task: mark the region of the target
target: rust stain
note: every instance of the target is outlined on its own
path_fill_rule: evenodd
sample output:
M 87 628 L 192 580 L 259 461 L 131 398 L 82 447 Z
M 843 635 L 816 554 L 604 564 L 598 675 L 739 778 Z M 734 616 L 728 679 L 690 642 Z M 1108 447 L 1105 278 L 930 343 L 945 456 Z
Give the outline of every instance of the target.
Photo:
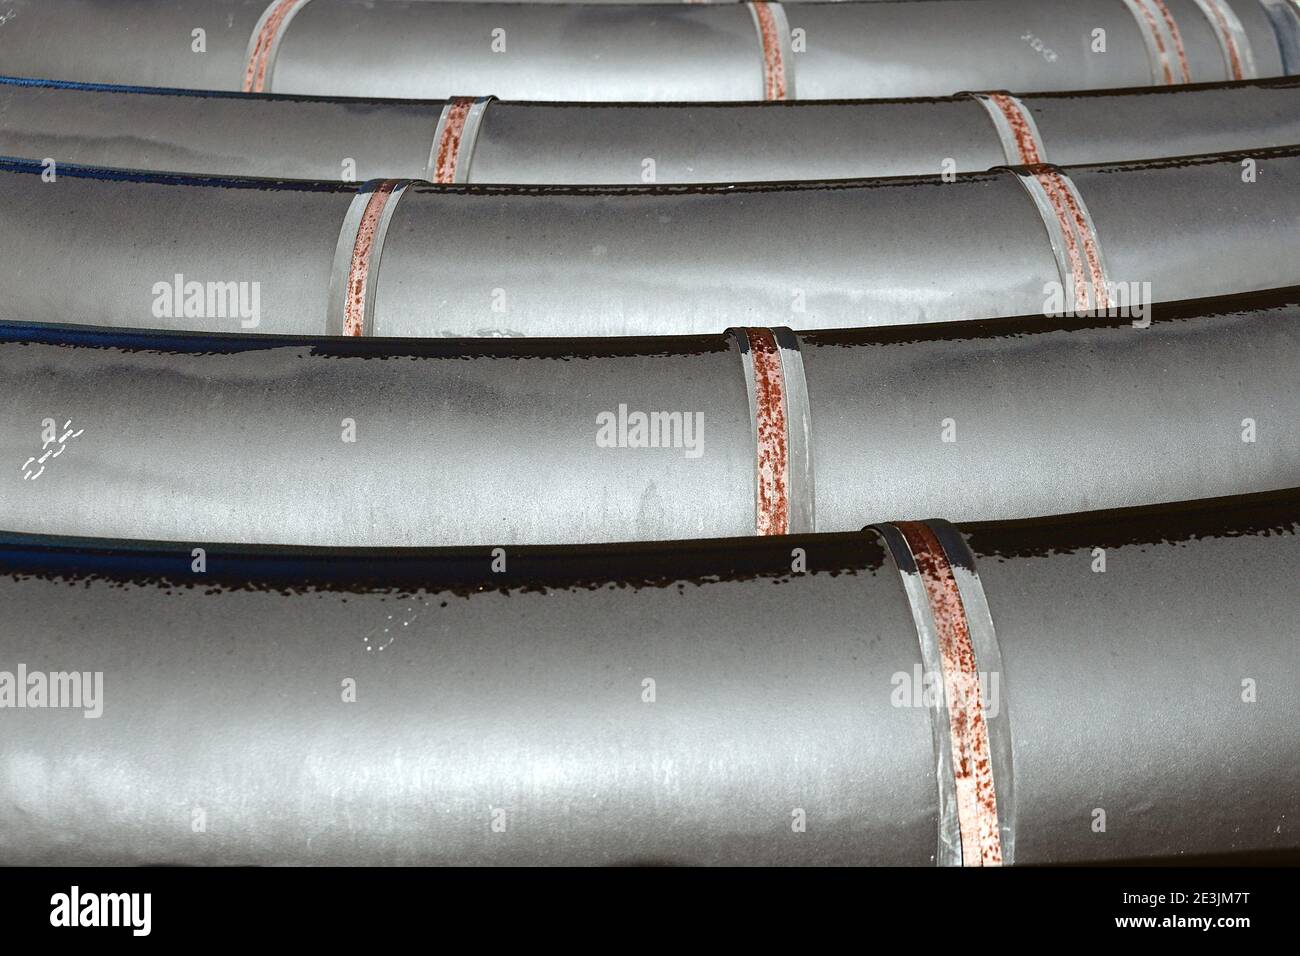
M 895 525 L 913 554 L 932 612 L 937 631 L 953 755 L 959 827 L 961 833 L 963 866 L 998 866 L 1003 861 L 988 734 L 974 650 L 965 609 L 949 562 L 934 532 L 924 522 L 900 522 Z
M 1003 114 L 1015 138 L 1021 164 L 1043 164 L 1039 149 L 1039 145 L 1019 104 L 1005 94 L 992 93 L 990 98 Z
M 1173 85 L 1175 81 L 1169 62 L 1169 58 L 1154 15 L 1147 3 L 1147 0 L 1137 0 L 1138 5 L 1148 26 L 1155 43 L 1166 85 Z
M 441 184 L 453 184 L 455 180 L 461 142 L 465 123 L 474 99 L 470 97 L 458 97 L 450 100 L 437 151 L 434 172 L 434 182 Z
M 1223 12 L 1216 0 L 1211 0 L 1209 5 L 1213 12 L 1216 32 L 1219 36 L 1228 55 L 1231 79 L 1236 80 L 1243 79 L 1241 60 L 1238 49 L 1232 34 L 1223 16 Z
M 757 447 L 756 470 L 757 485 L 756 512 L 756 534 L 761 535 L 787 535 L 789 526 L 788 472 L 788 433 L 783 370 L 778 346 L 771 330 L 764 328 L 745 329 L 752 358 L 754 379 Z
M 1074 190 L 1061 178 L 1059 173 L 1054 174 L 1060 186 L 1067 208 L 1081 240 L 1090 275 L 1096 308 L 1104 309 L 1109 307 L 1109 294 L 1096 238 L 1089 222 L 1076 199 Z
M 1058 218 L 1070 262 L 1075 290 L 1075 311 L 1086 311 L 1093 308 L 1104 309 L 1110 307 L 1109 293 L 1096 237 L 1070 185 L 1057 170 L 1045 165 L 1036 165 L 1030 170 L 1046 193 Z
M 1163 0 L 1149 0 L 1159 11 L 1168 28 L 1171 40 L 1174 46 L 1182 76 L 1182 82 L 1187 83 L 1191 81 L 1190 71 L 1179 29 L 1171 13 Z M 1166 61 L 1165 63 L 1166 83 L 1172 85 L 1173 81 Z M 1157 41 L 1162 53 L 1162 61 L 1165 60 L 1162 44 L 1157 33 Z
M 765 0 L 756 0 L 750 4 L 757 21 L 764 56 L 764 73 L 765 99 L 769 101 L 784 101 L 787 96 L 786 78 L 781 46 L 781 40 L 776 20 Z
M 242 88 L 242 92 L 264 93 L 270 53 L 286 18 L 296 4 L 298 0 L 277 0 L 269 16 L 267 16 L 258 33 L 248 62 Z
M 1068 211 L 1067 201 L 1063 195 L 1066 191 L 1057 172 L 1049 167 L 1040 165 L 1030 167 L 1030 171 L 1045 192 L 1055 212 L 1066 247 L 1067 255 L 1070 263 L 1075 292 L 1076 311 L 1085 308 L 1088 301 L 1087 288 L 1087 280 L 1082 259 L 1072 226 L 1072 218 Z
M 354 243 L 348 277 L 344 311 L 344 334 L 348 336 L 362 336 L 365 331 L 365 305 L 369 264 L 379 221 L 398 181 L 386 180 L 378 184 L 371 194 L 363 213 Z

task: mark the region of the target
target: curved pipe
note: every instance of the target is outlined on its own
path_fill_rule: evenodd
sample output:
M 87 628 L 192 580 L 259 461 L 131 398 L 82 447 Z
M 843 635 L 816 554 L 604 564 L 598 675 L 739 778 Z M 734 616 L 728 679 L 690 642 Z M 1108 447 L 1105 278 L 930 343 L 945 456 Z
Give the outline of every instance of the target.
M 435 552 L 273 550 L 178 546 L 4 536 L 0 550 L 0 693 L 10 692 L 0 744 L 0 824 L 8 864 L 559 863 L 794 864 L 1061 863 L 1209 854 L 1291 853 L 1300 849 L 1299 592 L 1300 494 L 1293 491 L 1159 508 L 978 525 L 903 524 L 850 534 L 563 549 L 510 549 L 496 572 L 488 548 Z M 993 826 L 977 847 L 954 762 L 942 760 L 959 700 L 984 714 Z M 928 667 L 927 628 L 969 624 L 971 682 Z M 941 580 L 961 592 L 953 617 L 934 616 L 923 587 Z M 916 571 L 894 542 L 918 543 Z M 39 708 L 32 686 L 50 686 Z
M 1024 319 L 810 334 L 752 329 L 714 336 L 583 341 L 282 339 L 277 337 L 132 334 L 52 326 L 0 325 L 0 378 L 6 387 L 6 414 L 0 422 L 0 526 L 17 531 L 130 538 L 372 546 L 596 542 L 854 529 L 865 516 L 946 513 L 954 520 L 1005 518 L 1267 490 L 1300 484 L 1300 289 L 1158 307 L 1148 328 L 1120 319 Z
M 436 187 L 386 179 L 363 186 L 168 176 L 60 167 L 55 182 L 43 182 L 41 164 L 0 162 L 0 224 L 11 245 L 0 288 L 6 318 L 214 331 L 403 336 L 572 336 L 716 333 L 736 323 L 829 329 L 1035 314 L 1124 309 L 1133 302 L 1204 297 L 1300 283 L 1292 242 L 1300 215 L 1300 146 L 1277 150 L 1108 166 L 1000 170 L 954 176 L 768 185 L 671 187 Z M 240 291 L 242 303 L 205 298 L 212 286 Z
M 0 155 L 93 166 L 198 174 L 360 181 L 382 178 L 497 184 L 634 184 L 810 180 L 974 171 L 1023 160 L 999 135 L 996 99 L 966 95 L 936 100 L 641 105 L 490 102 L 463 123 L 451 169 L 436 162 L 456 102 L 357 100 L 94 86 L 0 77 Z M 1067 94 L 1027 94 L 1018 98 L 1033 125 L 1041 159 L 1069 165 L 1270 148 L 1300 143 L 1300 78 Z
M 494 4 L 332 0 L 10 0 L 11 13 L 0 36 L 0 60 L 11 74 L 106 83 L 341 96 L 437 98 L 494 95 L 507 99 L 569 101 L 692 101 L 849 98 L 945 95 L 972 88 L 1081 89 L 1231 80 L 1284 75 L 1283 51 L 1300 35 L 1300 15 L 1283 7 L 1280 14 L 1253 0 L 922 0 L 906 3 L 773 3 L 647 6 Z

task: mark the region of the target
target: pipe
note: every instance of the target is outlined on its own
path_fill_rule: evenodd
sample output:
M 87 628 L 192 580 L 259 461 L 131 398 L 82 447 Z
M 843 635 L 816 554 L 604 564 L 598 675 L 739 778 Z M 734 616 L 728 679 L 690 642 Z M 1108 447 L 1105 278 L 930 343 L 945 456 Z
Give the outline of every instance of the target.
M 1300 283 L 1300 263 L 1291 252 L 1300 212 L 1300 147 L 1184 159 L 1070 168 L 1024 167 L 952 176 L 769 185 L 669 187 L 439 187 L 389 180 L 363 185 L 183 177 L 61 167 L 53 174 L 40 164 L 0 161 L 0 222 L 11 248 L 0 284 L 6 317 L 213 331 L 402 336 L 576 336 L 717 333 L 734 324 L 783 325 L 801 329 L 871 326 L 1125 308 L 1132 302 L 1206 297 Z M 180 293 L 212 283 L 246 292 L 245 310 Z
M 1300 288 L 1156 307 L 1146 329 L 1128 320 L 1034 318 L 804 334 L 753 328 L 702 337 L 588 340 L 374 340 L 124 333 L 62 326 L 0 325 L 0 370 L 8 411 L 0 426 L 0 527 L 18 531 L 103 537 L 342 546 L 496 545 L 661 539 L 854 530 L 866 515 L 944 514 L 963 521 L 1155 503 L 1300 485 Z
M 460 131 L 455 164 L 438 168 L 439 149 L 457 102 L 356 100 L 96 86 L 0 77 L 0 155 L 83 165 L 193 174 L 360 181 L 385 177 L 466 183 L 529 184 L 625 184 L 810 180 L 975 171 L 1022 161 L 1015 147 L 1009 153 L 994 123 L 997 101 L 984 94 L 931 100 L 643 105 L 489 102 Z M 1047 161 L 1070 165 L 1261 149 L 1300 143 L 1300 78 L 1017 97 L 1039 135 L 1038 149 Z
M 1300 647 L 1297 642 L 1300 491 L 983 525 L 905 522 L 847 534 L 508 551 L 496 572 L 488 549 L 328 552 L 35 538 L 7 533 L 0 540 L 0 701 L 8 708 L 0 741 L 0 830 L 7 864 L 1040 864 L 1168 858 L 1194 854 L 1295 854 L 1300 845 Z M 974 791 L 955 754 L 987 754 Z M 945 635 L 973 653 L 928 665 Z
M 1069 90 L 1231 80 L 1284 75 L 1284 55 L 1300 35 L 1300 11 L 1255 0 L 920 0 L 904 3 L 765 3 L 651 6 L 494 4 L 337 0 L 8 0 L 9 13 L 0 37 L 0 59 L 10 74 L 105 83 L 341 96 L 426 98 L 496 95 L 505 99 L 576 101 L 694 101 L 942 96 L 969 89 L 1004 88 Z

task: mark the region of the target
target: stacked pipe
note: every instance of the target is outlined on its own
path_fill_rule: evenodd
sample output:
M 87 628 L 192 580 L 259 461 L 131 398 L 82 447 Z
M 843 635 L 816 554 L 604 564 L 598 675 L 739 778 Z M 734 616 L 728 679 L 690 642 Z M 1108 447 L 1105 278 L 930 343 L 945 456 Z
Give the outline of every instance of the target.
M 1095 288 L 1114 305 L 1197 298 L 1300 284 L 1300 264 L 1291 245 L 1300 211 L 1300 146 L 1237 153 L 1072 168 L 1010 167 L 982 173 L 864 180 L 680 187 L 518 187 L 446 188 L 396 179 L 361 184 L 230 179 L 62 168 L 52 185 L 44 162 L 0 162 L 0 224 L 14 245 L 0 289 L 0 308 L 9 319 L 48 312 L 83 323 L 207 331 L 403 336 L 605 336 L 719 332 L 730 325 L 782 325 L 803 329 L 922 323 L 1020 315 L 1090 309 Z M 207 308 L 207 285 L 235 275 L 257 286 L 258 299 Z M 57 261 L 76 281 L 51 285 L 30 281 Z
M 1021 160 L 1016 149 L 1009 155 L 990 114 L 994 94 L 971 93 L 929 99 L 768 103 L 591 104 L 487 101 L 466 112 L 453 154 L 439 149 L 458 104 L 454 101 L 363 100 L 312 96 L 248 96 L 0 78 L 0 156 L 58 158 L 60 163 L 203 175 L 305 179 L 421 179 L 437 182 L 525 185 L 620 185 L 807 180 L 976 172 Z M 1019 103 L 1037 131 L 1039 158 L 1066 166 L 1275 148 L 1300 142 L 1300 77 L 1265 80 L 1020 96 Z
M 1070 90 L 1252 79 L 1297 73 L 1300 14 L 1291 0 L 925 0 L 875 3 L 753 3 L 634 5 L 453 3 L 418 0 L 11 0 L 12 13 L 0 35 L 0 55 L 9 74 L 101 83 L 338 96 L 435 98 L 496 95 L 505 99 L 564 101 L 688 101 L 817 99 L 948 95 L 966 89 Z
M 1154 307 L 1150 320 L 1030 318 L 804 334 L 752 327 L 712 336 L 611 339 L 376 340 L 123 333 L 14 324 L 0 330 L 0 377 L 13 392 L 0 441 L 31 456 L 39 445 L 23 439 L 44 409 L 101 426 L 66 442 L 79 467 L 49 460 L 50 482 L 14 468 L 0 477 L 0 528 L 103 537 L 352 546 L 502 545 L 623 541 L 858 529 L 866 516 L 944 513 L 954 520 L 980 520 L 1218 496 L 1300 485 L 1294 450 L 1300 446 L 1300 287 L 1272 293 Z M 1255 442 L 1240 440 L 1245 418 L 1256 422 Z
M 0 813 L 7 862 L 683 864 L 1050 863 L 1176 856 L 1190 851 L 1292 851 L 1300 656 L 1295 637 L 1300 491 L 1185 505 L 1003 523 L 902 522 L 846 533 L 595 547 L 514 549 L 489 583 L 490 550 L 398 551 L 240 549 L 197 540 L 173 545 L 9 535 L 0 541 L 6 654 L 44 669 L 101 674 L 100 695 L 83 711 L 16 710 L 7 716 L 5 797 Z M 979 673 L 948 675 L 949 686 L 976 686 L 985 733 L 953 745 L 932 719 L 933 630 L 944 622 L 916 590 L 940 581 L 958 589 L 969 616 Z M 965 816 L 966 778 L 938 777 L 969 746 L 992 766 L 973 837 Z M 339 687 L 351 680 L 358 703 L 341 704 Z M 195 805 L 209 821 L 201 836 L 191 829 Z M 194 547 L 206 548 L 206 572 L 194 572 Z M 1257 702 L 1242 702 L 1243 682 L 1257 686 Z M 1106 831 L 1095 830 L 1095 808 L 1107 810 Z
M 1300 854 L 1300 593 L 1293 586 L 1300 550 L 1300 5 L 1293 0 L 903 0 L 672 5 L 419 0 L 10 0 L 0 31 L 0 225 L 9 241 L 0 280 L 0 445 L 10 463 L 0 482 L 0 864 L 1034 864 Z

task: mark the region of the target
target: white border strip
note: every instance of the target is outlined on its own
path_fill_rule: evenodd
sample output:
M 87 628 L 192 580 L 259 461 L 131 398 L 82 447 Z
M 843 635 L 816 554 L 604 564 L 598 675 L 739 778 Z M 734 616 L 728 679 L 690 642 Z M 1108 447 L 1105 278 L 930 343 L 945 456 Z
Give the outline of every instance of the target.
M 759 42 L 763 79 L 760 98 L 767 101 L 787 101 L 796 99 L 792 42 L 788 19 L 781 3 L 774 0 L 750 0 L 746 4 L 749 8 Z M 770 24 L 765 19 L 765 15 L 770 16 Z
M 259 18 L 248 43 L 245 60 L 245 77 L 241 87 L 243 92 L 260 93 L 272 93 L 273 74 L 279 47 L 290 23 L 297 14 L 311 0 L 273 0 Z M 259 44 L 265 42 L 269 44 L 262 56 L 262 75 L 259 81 L 255 74 Z M 272 36 L 264 36 L 269 22 L 287 3 L 287 9 L 282 14 Z
M 374 308 L 378 285 L 377 280 L 385 236 L 398 203 L 413 180 L 391 180 L 377 179 L 365 182 L 354 195 L 341 227 L 331 270 L 325 329 L 327 335 L 347 336 L 347 295 L 355 266 L 354 255 L 358 234 L 376 188 L 386 183 L 393 184 L 376 225 L 364 265 L 366 279 L 363 322 L 360 335 L 373 336 Z
M 945 867 L 961 867 L 963 863 L 960 829 L 947 700 L 944 694 L 935 703 L 930 722 L 935 763 L 938 804 L 935 865 Z M 943 670 L 937 631 L 927 594 L 909 547 L 900 532 L 890 523 L 869 526 L 881 539 L 894 564 L 905 595 L 917 634 L 923 673 L 934 679 L 941 677 Z
M 789 493 L 789 533 L 794 534 L 816 532 L 815 507 L 815 481 L 812 442 L 811 406 L 803 361 L 797 335 L 789 327 L 774 327 L 772 331 L 779 349 L 784 380 L 787 418 L 788 470 L 790 484 Z
M 1009 164 L 1018 165 L 1048 162 L 1045 145 L 1031 113 L 1019 98 L 1009 93 L 1001 92 L 972 92 L 967 94 L 981 104 L 991 119 L 1003 150 L 1004 156 Z M 1014 124 L 1018 124 L 1021 129 L 1016 129 Z
M 973 556 L 964 538 L 952 524 L 942 519 L 933 519 L 927 522 L 946 552 L 966 613 L 968 627 L 980 671 L 987 675 L 997 675 L 996 707 L 985 707 L 985 719 L 988 730 L 990 757 L 996 788 L 1003 865 L 1014 864 L 1016 810 L 1014 786 L 1014 769 L 1010 717 L 1008 709 L 1009 689 L 992 616 Z
M 1217 39 L 1224 62 L 1226 80 L 1244 80 L 1255 79 L 1258 75 L 1250 40 L 1241 22 L 1226 0 L 1193 0 L 1207 19 Z
M 469 182 L 471 164 L 487 106 L 496 97 L 453 97 L 442 108 L 435 128 L 426 169 L 425 179 L 432 183 L 448 183 L 461 184 Z M 451 160 L 455 175 L 449 181 L 438 177 L 439 156 L 445 140 L 449 133 L 448 126 L 455 110 L 465 107 L 468 102 L 468 108 L 456 133 L 455 153 Z

